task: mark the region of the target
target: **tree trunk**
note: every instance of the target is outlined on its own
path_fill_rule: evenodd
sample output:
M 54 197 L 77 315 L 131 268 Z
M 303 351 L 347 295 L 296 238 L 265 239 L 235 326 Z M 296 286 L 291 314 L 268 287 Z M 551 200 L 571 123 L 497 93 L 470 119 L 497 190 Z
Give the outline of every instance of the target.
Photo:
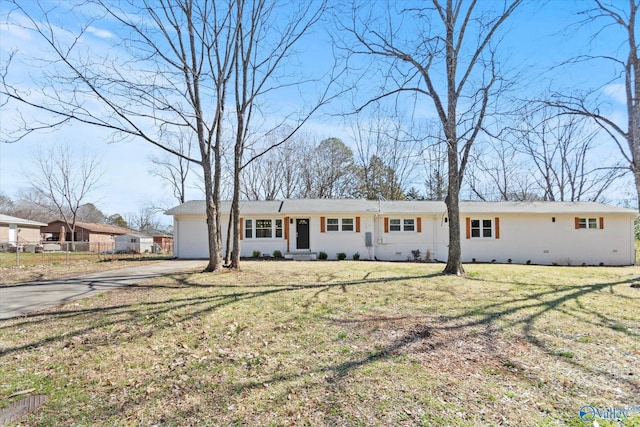
M 229 216 L 227 232 L 226 237 L 226 246 L 224 258 L 225 266 L 230 266 L 231 264 L 232 239 L 233 233 L 233 224 L 234 220 L 233 211 L 232 207 L 232 211 Z
M 232 260 L 231 265 L 234 270 L 240 269 L 240 213 L 240 176 L 242 169 L 242 157 L 244 150 L 244 115 L 242 111 L 238 116 L 238 123 L 236 140 L 234 154 L 233 198 L 232 202 L 231 213 L 230 213 L 233 218 L 233 243 Z
M 462 172 L 459 167 L 457 120 L 457 104 L 459 97 L 457 91 L 456 72 L 458 64 L 458 55 L 456 51 L 454 39 L 456 14 L 454 14 L 451 0 L 447 0 L 446 19 L 444 20 L 446 28 L 446 51 L 445 55 L 447 68 L 447 108 L 446 117 L 442 120 L 447 144 L 448 172 L 448 192 L 445 200 L 447 208 L 449 221 L 449 243 L 447 264 L 442 273 L 460 276 L 465 275 L 461 260 L 460 223 L 459 200 L 460 183 Z
M 449 139 L 447 144 L 448 148 L 448 165 L 449 169 L 448 176 L 448 193 L 445 201 L 447 208 L 449 224 L 449 241 L 447 265 L 443 271 L 444 274 L 448 274 L 462 276 L 465 274 L 461 259 L 461 243 L 460 220 L 459 199 L 460 179 L 458 169 L 458 156 L 456 139 Z
M 215 196 L 215 191 L 211 184 L 212 183 L 211 168 L 209 158 L 203 164 L 203 170 L 205 186 L 205 203 L 209 252 L 209 262 L 204 271 L 208 272 L 212 272 L 221 270 L 222 264 L 222 251 L 219 242 L 220 236 L 217 230 L 220 228 L 219 223 L 219 201 Z

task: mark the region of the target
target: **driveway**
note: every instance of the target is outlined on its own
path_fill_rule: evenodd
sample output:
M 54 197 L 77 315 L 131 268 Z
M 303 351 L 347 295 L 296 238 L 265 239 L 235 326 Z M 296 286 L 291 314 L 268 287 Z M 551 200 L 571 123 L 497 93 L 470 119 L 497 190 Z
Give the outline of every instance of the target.
M 208 262 L 201 260 L 171 260 L 161 262 L 116 270 L 107 271 L 71 278 L 33 282 L 0 287 L 0 320 L 13 318 L 48 307 L 65 303 L 72 300 L 85 297 L 97 293 L 133 285 L 147 279 L 181 272 L 203 270 Z

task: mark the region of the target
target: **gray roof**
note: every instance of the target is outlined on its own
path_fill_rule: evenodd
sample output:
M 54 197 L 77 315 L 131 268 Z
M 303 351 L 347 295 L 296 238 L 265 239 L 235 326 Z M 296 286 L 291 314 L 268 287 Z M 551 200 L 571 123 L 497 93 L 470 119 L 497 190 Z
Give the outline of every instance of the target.
M 173 234 L 165 232 L 160 230 L 149 228 L 147 229 L 141 230 L 147 235 L 153 237 L 168 237 L 172 238 Z
M 5 224 L 12 224 L 39 227 L 45 226 L 48 224 L 35 221 L 24 219 L 2 214 L 0 214 L 0 223 Z
M 370 211 L 377 211 L 377 202 L 361 199 L 288 199 L 283 202 L 282 211 L 288 214 L 301 214 L 344 213 L 360 213 Z
M 115 238 L 118 239 L 118 238 L 135 237 L 149 239 L 153 239 L 153 237 L 147 234 L 139 232 L 130 232 L 132 233 L 128 233 L 116 236 Z
M 554 202 L 533 201 L 529 202 L 460 202 L 460 209 L 462 213 L 526 213 L 549 214 L 619 214 L 636 215 L 637 211 L 630 209 L 593 202 Z
M 270 215 L 285 214 L 351 214 L 367 212 L 385 214 L 446 214 L 447 210 L 444 201 L 375 201 L 359 199 L 288 199 L 283 201 L 241 201 L 240 211 L 244 215 L 266 214 Z M 460 210 L 461 214 L 494 214 L 503 213 L 558 214 L 614 214 L 637 215 L 635 210 L 592 202 L 460 202 Z M 166 215 L 203 215 L 205 211 L 204 201 L 189 201 L 166 211 Z M 222 202 L 222 214 L 228 213 L 230 209 L 230 202 Z
M 447 211 L 446 204 L 441 201 L 380 201 L 380 213 L 385 214 L 417 214 L 421 213 L 438 214 L 445 214 Z M 375 201 L 376 205 L 379 203 Z
M 281 201 L 240 201 L 240 211 L 244 214 L 276 214 L 278 213 L 283 202 Z M 204 200 L 191 200 L 168 210 L 164 213 L 167 215 L 201 215 L 205 213 L 205 204 Z M 231 203 L 227 201 L 221 203 L 222 214 L 230 212 L 231 207 Z

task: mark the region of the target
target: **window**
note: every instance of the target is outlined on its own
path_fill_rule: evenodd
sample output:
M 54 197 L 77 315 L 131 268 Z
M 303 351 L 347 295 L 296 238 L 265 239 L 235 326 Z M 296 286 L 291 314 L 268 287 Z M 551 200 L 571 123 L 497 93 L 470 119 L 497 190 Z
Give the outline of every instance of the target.
M 245 222 L 245 238 L 251 239 L 252 237 L 253 239 L 253 227 L 252 222 L 254 222 L 250 219 L 246 219 Z
M 415 231 L 415 220 L 413 219 L 404 219 L 403 222 L 403 230 L 406 231 Z
M 272 219 L 257 219 L 256 222 L 255 234 L 256 238 L 272 238 Z
M 472 219 L 470 222 L 471 238 L 491 238 L 493 235 L 492 219 L 482 219 L 484 220 L 476 219 Z
M 579 218 L 578 223 L 578 227 L 576 228 L 585 229 L 597 229 L 598 225 L 597 218 Z
M 385 218 L 385 232 L 416 232 L 416 218 L 407 218 L 403 219 L 393 218 Z M 418 232 L 420 232 L 420 227 L 418 223 Z
M 330 232 L 336 232 L 340 231 L 345 232 L 350 232 L 354 231 L 354 218 L 326 218 L 326 230 Z
M 247 239 L 257 238 L 255 239 L 283 238 L 284 230 L 284 221 L 281 219 L 244 219 L 244 237 Z
M 339 231 L 339 219 L 337 218 L 328 218 L 327 221 L 327 231 Z

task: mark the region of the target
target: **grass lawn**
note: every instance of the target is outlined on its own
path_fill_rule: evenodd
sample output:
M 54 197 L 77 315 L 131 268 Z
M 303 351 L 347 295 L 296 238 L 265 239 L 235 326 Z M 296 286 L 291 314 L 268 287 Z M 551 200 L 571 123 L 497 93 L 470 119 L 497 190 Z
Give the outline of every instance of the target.
M 24 425 L 119 425 L 376 426 L 593 426 L 580 418 L 579 410 L 586 405 L 607 408 L 640 407 L 640 288 L 630 286 L 640 282 L 640 267 L 616 268 L 550 267 L 503 265 L 467 265 L 468 279 L 439 275 L 443 265 L 370 262 L 244 262 L 240 273 L 177 275 L 77 301 L 26 317 L 0 322 L 0 409 L 23 396 L 13 394 L 26 390 L 50 396 L 50 402 L 20 421 Z M 640 412 L 631 412 L 623 426 L 640 426 Z M 619 424 L 596 417 L 600 426 Z
M 80 275 L 109 270 L 131 267 L 144 263 L 152 263 L 157 261 L 169 259 L 169 256 L 155 255 L 151 256 L 129 255 L 110 255 L 98 257 L 96 253 L 69 253 L 69 258 L 62 252 L 41 253 L 19 253 L 19 266 L 16 266 L 15 253 L 0 253 L 0 287 L 31 281 L 54 279 L 69 277 L 75 277 Z
M 97 262 L 106 261 L 152 259 L 169 259 L 172 255 L 157 254 L 101 254 L 94 252 L 62 252 L 27 253 L 17 253 L 0 252 L 0 268 L 12 268 L 17 264 L 21 266 L 42 265 L 54 265 L 67 264 L 77 262 Z

